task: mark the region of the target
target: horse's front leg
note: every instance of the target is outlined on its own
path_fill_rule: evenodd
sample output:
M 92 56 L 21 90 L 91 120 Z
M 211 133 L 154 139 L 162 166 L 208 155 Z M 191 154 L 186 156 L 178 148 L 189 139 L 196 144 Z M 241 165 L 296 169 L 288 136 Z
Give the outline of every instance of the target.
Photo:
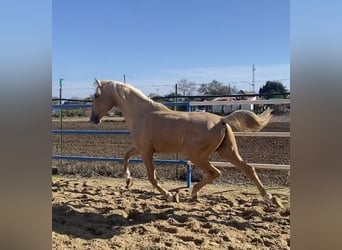
M 128 152 L 127 151 L 124 157 L 124 175 L 126 179 L 126 188 L 129 189 L 133 184 L 133 178 L 131 176 L 128 166 L 128 162 L 130 158 L 134 155 L 140 154 L 139 153 L 134 146 Z
M 156 174 L 155 167 L 152 160 L 153 154 L 148 154 L 150 155 L 143 155 L 143 157 L 147 170 L 148 177 L 152 185 L 157 188 L 162 195 L 168 200 L 166 201 L 172 201 L 179 202 L 179 197 L 178 193 L 177 193 L 173 195 L 161 186 L 158 182 L 156 178 Z

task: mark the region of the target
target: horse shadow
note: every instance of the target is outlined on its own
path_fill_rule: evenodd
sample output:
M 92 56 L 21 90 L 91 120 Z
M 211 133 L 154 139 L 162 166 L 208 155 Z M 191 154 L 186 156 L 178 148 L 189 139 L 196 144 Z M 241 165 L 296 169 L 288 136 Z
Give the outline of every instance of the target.
M 167 219 L 169 214 L 173 214 L 177 209 L 172 207 L 162 212 L 154 213 L 145 211 L 141 212 L 136 210 L 132 210 L 127 214 L 106 214 L 107 211 L 99 212 L 83 212 L 72 206 L 67 204 L 61 204 L 52 206 L 52 231 L 58 233 L 87 240 L 96 239 L 109 239 L 116 235 L 124 234 L 125 228 L 145 224 L 150 223 L 156 220 L 163 219 L 161 220 Z

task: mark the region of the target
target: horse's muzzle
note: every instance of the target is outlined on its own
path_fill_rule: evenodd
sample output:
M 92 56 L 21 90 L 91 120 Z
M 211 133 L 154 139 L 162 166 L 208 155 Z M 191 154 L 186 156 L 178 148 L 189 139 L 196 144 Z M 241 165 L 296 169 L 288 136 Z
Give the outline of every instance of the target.
M 90 120 L 92 122 L 95 124 L 101 123 L 100 122 L 100 121 L 99 117 L 95 115 L 91 115 Z

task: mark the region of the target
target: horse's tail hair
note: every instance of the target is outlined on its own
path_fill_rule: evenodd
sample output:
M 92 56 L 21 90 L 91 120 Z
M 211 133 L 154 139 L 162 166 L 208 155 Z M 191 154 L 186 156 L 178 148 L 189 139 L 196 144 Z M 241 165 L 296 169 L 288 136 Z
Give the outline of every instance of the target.
M 222 116 L 222 121 L 227 123 L 232 126 L 238 131 L 242 131 L 246 132 L 251 131 L 259 131 L 266 126 L 269 122 L 272 116 L 271 112 L 273 111 L 270 109 L 268 109 L 259 115 L 257 115 L 253 112 L 245 110 L 239 110 L 234 112 L 227 116 L 223 117 Z

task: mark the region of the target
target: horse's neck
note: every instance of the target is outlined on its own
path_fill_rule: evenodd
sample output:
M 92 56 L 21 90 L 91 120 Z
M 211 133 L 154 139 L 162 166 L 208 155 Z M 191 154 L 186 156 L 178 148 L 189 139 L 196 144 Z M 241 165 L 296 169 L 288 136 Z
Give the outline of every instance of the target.
M 121 110 L 125 118 L 127 124 L 130 130 L 132 130 L 134 125 L 140 124 L 145 117 L 150 113 L 155 111 L 162 110 L 164 109 L 162 105 L 156 105 L 152 100 L 143 98 L 139 96 L 135 95 L 134 95 L 127 100 L 122 103 L 122 105 Z

